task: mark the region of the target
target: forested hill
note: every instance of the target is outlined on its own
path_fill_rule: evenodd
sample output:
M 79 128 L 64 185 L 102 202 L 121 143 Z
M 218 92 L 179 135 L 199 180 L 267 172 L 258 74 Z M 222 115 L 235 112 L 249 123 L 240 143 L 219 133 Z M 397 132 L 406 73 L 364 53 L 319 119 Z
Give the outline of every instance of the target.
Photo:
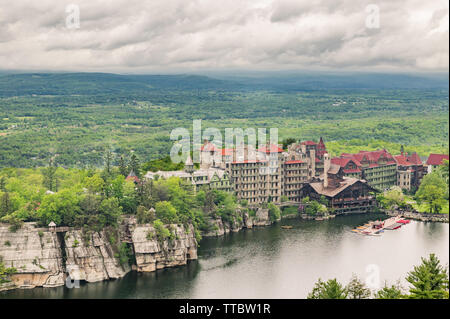
M 240 86 L 232 81 L 219 80 L 204 76 L 192 75 L 123 75 L 104 73 L 29 73 L 25 74 L 11 74 L 0 76 L 0 96 L 6 97 L 10 96 L 39 95 L 90 95 L 117 94 L 125 97 L 145 95 L 149 91 L 165 89 L 180 90 L 190 90 L 205 89 L 209 90 L 220 89 L 236 89 Z
M 47 165 L 50 157 L 56 157 L 57 164 L 69 167 L 91 165 L 102 166 L 105 149 L 111 149 L 117 158 L 121 155 L 129 156 L 132 150 L 143 161 L 168 156 L 172 143 L 169 132 L 178 127 L 191 128 L 193 119 L 203 119 L 202 128 L 215 127 L 221 130 L 232 127 L 249 128 L 279 128 L 279 138 L 312 139 L 324 138 L 332 155 L 348 152 L 384 148 L 397 154 L 403 144 L 408 152 L 417 151 L 421 157 L 431 153 L 448 152 L 448 75 L 437 76 L 388 74 L 308 74 L 272 72 L 266 73 L 187 75 L 124 75 L 101 73 L 56 73 L 0 74 L 0 167 L 26 167 Z
M 395 74 L 348 74 L 344 75 L 328 74 L 308 74 L 258 73 L 254 75 L 243 75 L 215 74 L 211 76 L 197 75 L 124 75 L 105 73 L 26 73 L 22 74 L 6 74 L 0 75 L 0 97 L 32 95 L 84 95 L 119 94 L 124 97 L 135 96 L 144 96 L 153 90 L 190 90 L 249 91 L 258 90 L 286 92 L 291 91 L 320 90 L 329 89 L 448 89 L 448 75 L 431 76 Z

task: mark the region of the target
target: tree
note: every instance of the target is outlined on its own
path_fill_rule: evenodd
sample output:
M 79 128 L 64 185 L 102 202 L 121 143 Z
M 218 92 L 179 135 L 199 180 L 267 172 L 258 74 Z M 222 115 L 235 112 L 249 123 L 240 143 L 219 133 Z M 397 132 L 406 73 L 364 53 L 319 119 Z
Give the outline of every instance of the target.
M 136 219 L 138 224 L 144 224 L 149 223 L 155 220 L 155 210 L 151 208 L 152 209 L 148 209 L 142 205 L 137 207 Z
M 122 176 L 127 177 L 129 172 L 127 170 L 127 165 L 123 157 L 124 156 L 120 156 L 119 163 L 119 171 Z
M 108 226 L 116 226 L 120 217 L 122 213 L 122 208 L 120 207 L 118 199 L 113 197 L 113 198 L 104 199 L 101 203 L 100 207 L 99 208 L 99 218 L 100 222 L 103 227 Z
M 377 199 L 383 208 L 387 209 L 391 209 L 394 205 L 398 207 L 404 207 L 406 204 L 405 198 L 403 192 L 401 188 L 397 186 L 393 186 L 387 191 L 382 194 L 377 195 Z
M 291 137 L 290 137 L 288 138 L 287 138 L 283 140 L 282 139 L 282 143 L 283 149 L 287 149 L 288 146 L 296 142 L 296 139 Z
M 0 217 L 1 217 L 8 214 L 12 212 L 12 205 L 9 193 L 7 192 L 6 192 L 2 194 L 0 200 Z
M 44 197 L 38 211 L 38 216 L 42 224 L 46 226 L 53 220 L 57 225 L 63 225 L 72 226 L 75 220 L 76 215 L 80 212 L 79 201 L 79 196 L 70 189 L 65 189 L 60 192 L 56 194 L 51 194 L 44 196 Z
M 346 290 L 348 294 L 348 298 L 351 299 L 367 299 L 370 297 L 371 293 L 370 289 L 367 288 L 363 282 L 358 279 L 356 275 L 353 275 L 351 280 L 346 287 Z
M 438 172 L 433 172 L 427 175 L 423 178 L 420 186 L 415 196 L 418 203 L 424 202 L 428 204 L 430 213 L 439 213 L 442 208 L 446 202 L 446 192 L 448 192 L 447 186 L 445 182 Z
M 443 299 L 449 297 L 448 286 L 449 288 L 448 270 L 441 265 L 439 260 L 434 254 L 430 254 L 429 259 L 421 258 L 423 263 L 418 266 L 414 266 L 414 269 L 408 273 L 406 279 L 412 286 L 410 289 L 410 298 L 415 299 Z
M 56 176 L 56 172 L 57 168 L 56 163 L 54 163 L 53 159 L 50 159 L 48 167 L 43 169 L 42 172 L 44 178 L 43 179 L 43 184 L 48 190 L 53 191 L 58 191 L 58 181 Z
M 279 220 L 281 217 L 281 212 L 279 208 L 273 203 L 268 203 L 269 215 L 271 221 L 273 222 Z
M 110 176 L 111 172 L 111 164 L 113 159 L 113 155 L 111 151 L 112 150 L 107 149 L 105 153 L 105 158 L 104 156 L 105 162 L 105 166 L 104 171 L 105 169 L 106 176 Z
M 139 160 L 135 154 L 132 154 L 128 167 L 128 173 L 132 171 L 136 174 L 136 176 L 140 178 L 140 164 Z
M 2 260 L 0 258 L 0 284 L 8 282 L 10 282 L 10 275 L 16 273 L 17 271 L 17 269 L 13 267 L 5 267 Z
M 94 174 L 94 175 L 85 179 L 84 184 L 85 186 L 91 194 L 99 194 L 104 190 L 105 184 L 104 180 L 101 178 L 99 174 Z
M 0 176 L 0 191 L 2 192 L 6 192 L 6 179 L 3 175 L 1 178 Z
M 156 211 L 156 215 L 158 219 L 167 224 L 176 223 L 180 222 L 179 221 L 176 210 L 170 202 L 166 201 L 161 201 L 163 202 L 158 202 L 155 207 Z
M 378 299 L 401 299 L 405 298 L 405 296 L 402 292 L 402 288 L 399 282 L 396 284 L 389 287 L 385 282 L 385 286 L 375 294 L 375 298 Z
M 347 299 L 347 292 L 345 288 L 335 279 L 331 279 L 326 282 L 324 282 L 319 278 L 314 287 L 312 291 L 307 297 L 307 299 Z

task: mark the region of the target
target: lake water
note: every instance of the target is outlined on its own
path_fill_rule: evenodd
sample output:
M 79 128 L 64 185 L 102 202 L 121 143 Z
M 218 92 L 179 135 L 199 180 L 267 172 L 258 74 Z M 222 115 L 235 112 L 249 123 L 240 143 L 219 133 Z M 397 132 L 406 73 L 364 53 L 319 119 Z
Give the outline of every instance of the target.
M 449 224 L 439 223 L 426 223 L 413 221 L 397 230 L 387 231 L 379 237 L 354 234 L 350 230 L 378 217 L 387 218 L 383 215 L 356 215 L 339 217 L 326 221 L 286 220 L 272 226 L 246 230 L 220 238 L 209 238 L 201 241 L 199 251 L 199 260 L 190 262 L 187 266 L 161 270 L 151 273 L 130 273 L 122 279 L 102 282 L 81 284 L 80 288 L 39 288 L 28 290 L 17 290 L 0 293 L 0 298 L 305 298 L 319 277 L 323 279 L 336 278 L 346 285 L 353 273 L 365 280 L 368 276 L 374 280 L 378 268 L 381 285 L 386 281 L 393 283 L 399 279 L 407 286 L 403 278 L 416 265 L 420 263 L 420 257 L 435 253 L 444 265 L 449 265 Z M 288 230 L 279 228 L 281 224 L 294 226 Z

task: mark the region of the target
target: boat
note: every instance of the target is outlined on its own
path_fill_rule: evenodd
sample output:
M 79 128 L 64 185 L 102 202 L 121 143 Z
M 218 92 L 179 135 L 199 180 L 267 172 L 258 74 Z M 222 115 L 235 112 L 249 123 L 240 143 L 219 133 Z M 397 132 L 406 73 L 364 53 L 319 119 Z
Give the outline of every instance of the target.
M 281 228 L 284 229 L 292 229 L 293 227 L 294 226 L 286 225 L 282 225 Z

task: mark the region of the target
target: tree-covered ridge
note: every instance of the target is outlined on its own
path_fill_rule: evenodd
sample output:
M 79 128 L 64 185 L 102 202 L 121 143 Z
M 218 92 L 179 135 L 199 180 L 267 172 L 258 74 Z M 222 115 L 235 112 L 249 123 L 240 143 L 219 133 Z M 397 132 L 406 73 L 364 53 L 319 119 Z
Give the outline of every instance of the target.
M 50 164 L 47 168 L 21 169 L 10 168 L 0 170 L 0 222 L 9 223 L 12 231 L 20 228 L 23 222 L 35 221 L 42 226 L 47 226 L 52 220 L 59 226 L 72 226 L 88 231 L 99 231 L 106 227 L 117 227 L 124 215 L 135 215 L 140 223 L 168 224 L 193 225 L 195 230 L 197 239 L 200 240 L 200 230 L 208 230 L 207 217 L 220 217 L 227 222 L 237 217 L 236 211 L 237 205 L 236 198 L 232 194 L 206 188 L 194 192 L 193 185 L 175 177 L 167 179 L 149 180 L 141 179 L 137 183 L 121 174 L 120 170 L 133 171 L 133 155 L 124 168 L 107 166 L 103 169 L 66 169 Z M 140 173 L 140 166 L 134 170 Z
M 63 74 L 59 75 L 29 74 L 0 77 L 0 167 L 31 167 L 47 165 L 49 158 L 56 155 L 59 163 L 67 167 L 102 166 L 102 155 L 106 148 L 112 149 L 117 155 L 133 151 L 144 160 L 157 159 L 168 155 L 173 142 L 169 138 L 171 130 L 178 127 L 192 129 L 192 119 L 202 119 L 202 128 L 216 127 L 223 131 L 227 127 L 279 128 L 279 138 L 314 139 L 323 136 L 332 155 L 362 149 L 385 148 L 397 154 L 401 144 L 406 146 L 406 151 L 413 150 L 426 157 L 429 153 L 448 153 L 448 90 L 444 88 L 387 89 L 373 88 L 321 88 L 319 84 L 315 87 L 307 89 L 303 86 L 284 90 L 270 85 L 247 85 L 243 82 L 216 80 L 204 77 L 180 76 L 123 76 L 103 74 Z M 257 80 L 246 79 L 252 83 Z

